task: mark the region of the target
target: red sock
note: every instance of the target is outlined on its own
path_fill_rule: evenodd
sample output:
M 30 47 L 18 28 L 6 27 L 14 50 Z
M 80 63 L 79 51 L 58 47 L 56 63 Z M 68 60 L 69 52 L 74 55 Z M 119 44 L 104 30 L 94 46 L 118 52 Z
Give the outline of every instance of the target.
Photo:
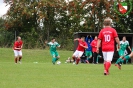
M 104 62 L 104 70 L 106 70 L 106 62 Z
M 17 58 L 15 58 L 15 63 L 17 63 Z
M 19 61 L 21 61 L 22 57 L 19 57 Z
M 108 73 L 109 71 L 109 69 L 111 65 L 111 62 L 106 62 L 106 69 Z
M 104 73 L 107 73 L 106 68 L 106 61 L 104 61 Z
M 79 63 L 80 59 L 81 58 L 77 58 L 76 63 L 77 65 Z

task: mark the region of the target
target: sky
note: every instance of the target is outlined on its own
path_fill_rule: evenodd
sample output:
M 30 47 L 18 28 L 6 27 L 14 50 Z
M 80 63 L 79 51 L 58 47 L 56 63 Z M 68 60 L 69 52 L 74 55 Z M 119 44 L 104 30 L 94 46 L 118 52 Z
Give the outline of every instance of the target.
M 0 17 L 6 13 L 9 7 L 8 5 L 7 7 L 5 3 L 3 3 L 3 0 L 0 0 Z

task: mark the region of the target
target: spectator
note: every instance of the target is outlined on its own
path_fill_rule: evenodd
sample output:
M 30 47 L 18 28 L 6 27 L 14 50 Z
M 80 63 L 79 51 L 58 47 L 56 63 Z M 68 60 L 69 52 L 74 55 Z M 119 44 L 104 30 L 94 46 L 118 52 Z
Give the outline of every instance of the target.
M 97 50 L 97 43 L 98 39 L 96 35 L 94 39 L 91 43 L 93 55 L 93 63 L 96 64 L 97 56 L 98 54 L 96 50 Z
M 88 34 L 85 40 L 88 46 L 88 47 L 85 51 L 86 59 L 86 63 L 89 63 L 89 61 L 92 57 L 92 49 L 91 45 L 90 45 L 93 40 L 92 36 L 91 35 L 89 36 Z
M 101 58 L 103 57 L 99 54 L 98 53 L 96 63 L 98 64 L 100 58 Z

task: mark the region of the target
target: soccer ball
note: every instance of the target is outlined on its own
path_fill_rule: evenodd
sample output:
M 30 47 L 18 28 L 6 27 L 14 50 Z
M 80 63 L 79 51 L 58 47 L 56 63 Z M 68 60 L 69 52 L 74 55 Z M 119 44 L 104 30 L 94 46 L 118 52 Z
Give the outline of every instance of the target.
M 61 61 L 57 61 L 57 64 L 60 65 L 61 63 Z

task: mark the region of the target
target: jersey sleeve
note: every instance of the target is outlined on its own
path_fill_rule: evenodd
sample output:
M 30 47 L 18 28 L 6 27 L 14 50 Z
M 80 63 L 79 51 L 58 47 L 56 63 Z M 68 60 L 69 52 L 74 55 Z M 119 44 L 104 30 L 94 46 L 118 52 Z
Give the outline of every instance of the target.
M 60 46 L 61 45 L 56 42 L 56 46 Z
M 47 43 L 48 46 L 52 45 L 51 44 L 51 42 Z
M 85 41 L 85 46 L 88 46 L 86 42 Z
M 118 37 L 118 35 L 115 29 L 114 28 L 113 35 L 114 33 L 114 37 Z
M 94 39 L 91 43 L 91 46 L 94 47 L 95 47 L 94 42 L 93 44 L 94 41 Z
M 102 29 L 99 34 L 98 39 L 102 39 Z
M 129 46 L 129 42 L 127 40 L 127 46 Z
M 14 48 L 19 48 L 17 46 L 17 42 L 14 43 Z
M 81 39 L 78 39 L 78 42 L 81 42 Z

